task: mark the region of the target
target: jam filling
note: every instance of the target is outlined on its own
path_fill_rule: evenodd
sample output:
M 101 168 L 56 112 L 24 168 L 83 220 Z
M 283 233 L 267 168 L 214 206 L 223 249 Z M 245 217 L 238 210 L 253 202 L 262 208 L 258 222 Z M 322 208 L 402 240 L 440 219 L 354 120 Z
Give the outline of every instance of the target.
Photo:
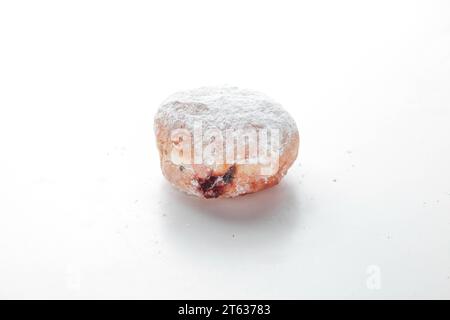
M 205 179 L 197 179 L 199 184 L 199 188 L 203 194 L 205 198 L 216 198 L 225 192 L 225 187 L 232 183 L 236 170 L 236 165 L 230 166 L 224 175 L 212 175 Z

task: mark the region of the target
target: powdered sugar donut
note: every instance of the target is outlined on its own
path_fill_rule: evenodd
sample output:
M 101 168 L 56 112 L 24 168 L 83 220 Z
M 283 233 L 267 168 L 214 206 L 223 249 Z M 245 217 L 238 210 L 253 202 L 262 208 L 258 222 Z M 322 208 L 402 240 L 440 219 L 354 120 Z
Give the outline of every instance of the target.
M 189 194 L 204 198 L 226 198 L 256 192 L 278 184 L 297 157 L 299 142 L 299 135 L 295 121 L 280 105 L 265 95 L 254 91 L 240 89 L 236 87 L 203 87 L 197 89 L 175 93 L 164 101 L 156 114 L 154 126 L 160 157 L 161 168 L 164 175 L 175 187 Z

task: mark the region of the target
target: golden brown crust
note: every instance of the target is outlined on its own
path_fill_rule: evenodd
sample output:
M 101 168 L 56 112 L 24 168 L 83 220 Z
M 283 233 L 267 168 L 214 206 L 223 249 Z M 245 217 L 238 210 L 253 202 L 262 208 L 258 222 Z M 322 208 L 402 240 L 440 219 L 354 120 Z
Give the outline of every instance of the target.
M 186 164 L 178 165 L 173 163 L 169 157 L 172 151 L 172 143 L 169 137 L 169 133 L 167 128 L 161 127 L 157 123 L 157 143 L 160 154 L 161 168 L 164 175 L 175 187 L 189 194 L 204 198 L 227 198 L 257 192 L 269 188 L 278 184 L 286 173 L 297 157 L 299 145 L 299 137 L 298 132 L 293 136 L 284 151 L 280 154 L 278 171 L 272 175 L 268 176 L 260 175 L 260 166 L 247 164 L 224 164 L 213 168 L 203 164 L 194 164 L 190 165 Z M 224 184 L 219 184 L 216 189 L 208 188 L 208 183 L 211 183 L 215 179 L 226 176 L 232 166 L 234 171 L 231 181 Z

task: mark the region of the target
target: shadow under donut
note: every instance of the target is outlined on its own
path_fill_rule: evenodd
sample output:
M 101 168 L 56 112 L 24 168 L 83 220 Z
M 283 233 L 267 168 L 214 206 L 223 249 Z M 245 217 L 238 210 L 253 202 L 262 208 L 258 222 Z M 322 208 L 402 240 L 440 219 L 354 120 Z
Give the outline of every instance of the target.
M 300 212 L 299 185 L 287 178 L 278 185 L 260 192 L 231 199 L 223 199 L 205 200 L 186 195 L 173 188 L 165 188 L 162 201 L 164 209 L 163 229 L 166 233 L 167 239 L 171 244 L 186 249 L 190 252 L 195 251 L 202 252 L 209 249 L 210 253 L 215 250 L 219 250 L 222 254 L 228 251 L 236 253 L 254 251 L 258 248 L 270 249 L 272 245 L 276 247 L 282 242 L 289 238 L 289 234 L 298 227 Z

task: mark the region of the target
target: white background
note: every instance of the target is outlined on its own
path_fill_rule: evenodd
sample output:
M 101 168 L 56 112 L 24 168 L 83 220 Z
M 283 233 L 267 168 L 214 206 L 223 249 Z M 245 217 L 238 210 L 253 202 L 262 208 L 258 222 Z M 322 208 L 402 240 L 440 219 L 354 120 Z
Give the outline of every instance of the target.
M 1 1 L 0 12 L 0 298 L 437 298 L 450 298 L 450 1 L 185 1 Z M 161 175 L 153 128 L 153 117 L 161 101 L 174 91 L 224 83 L 265 92 L 284 105 L 298 123 L 301 136 L 300 157 L 278 188 L 233 200 L 201 201 L 174 191 Z

